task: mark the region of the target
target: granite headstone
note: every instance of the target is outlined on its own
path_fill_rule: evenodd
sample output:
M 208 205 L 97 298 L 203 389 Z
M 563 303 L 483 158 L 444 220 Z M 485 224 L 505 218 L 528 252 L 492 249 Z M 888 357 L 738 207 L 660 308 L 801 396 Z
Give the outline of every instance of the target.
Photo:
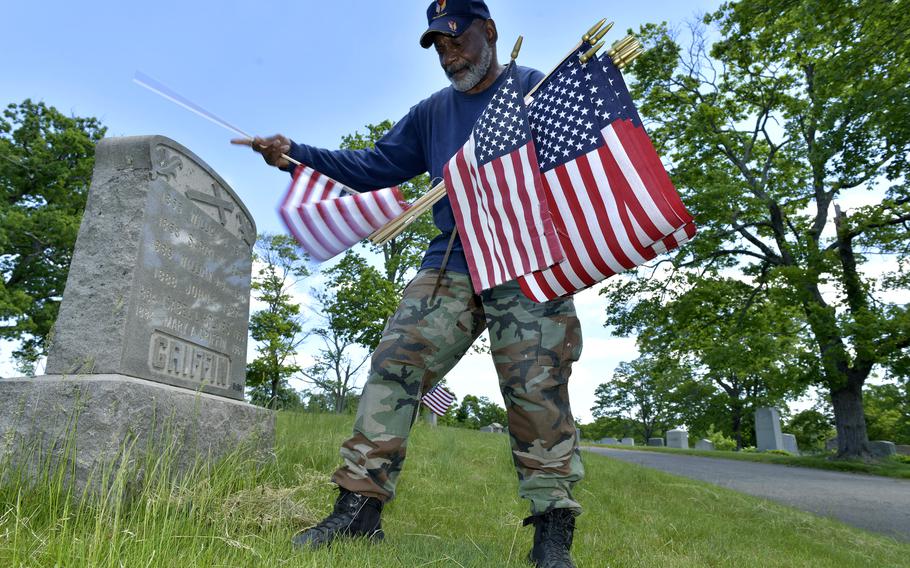
M 141 450 L 163 444 L 170 449 L 179 472 L 203 459 L 217 458 L 247 442 L 258 451 L 269 452 L 274 437 L 274 414 L 243 402 L 251 272 L 251 251 L 257 233 L 251 215 L 225 181 L 188 149 L 162 136 L 104 139 L 97 145 L 93 178 L 49 352 L 46 376 L 0 380 L 0 454 L 15 455 L 16 449 L 37 441 L 57 457 L 75 422 L 75 455 L 71 470 L 79 487 L 104 464 L 141 463 Z M 128 460 L 122 452 L 129 440 L 133 449 Z
M 681 449 L 689 449 L 688 440 L 688 433 L 686 430 L 678 429 L 673 429 L 666 432 L 667 447 Z
M 800 455 L 796 438 L 793 434 L 782 433 L 783 449 L 789 453 L 795 455 Z
M 766 407 L 764 408 L 758 408 L 755 412 L 755 421 L 757 450 L 761 452 L 771 450 L 784 450 L 779 411 L 776 408 Z
M 662 438 L 653 437 L 648 439 L 647 444 L 648 446 L 655 447 L 663 447 L 664 445 L 664 439 Z

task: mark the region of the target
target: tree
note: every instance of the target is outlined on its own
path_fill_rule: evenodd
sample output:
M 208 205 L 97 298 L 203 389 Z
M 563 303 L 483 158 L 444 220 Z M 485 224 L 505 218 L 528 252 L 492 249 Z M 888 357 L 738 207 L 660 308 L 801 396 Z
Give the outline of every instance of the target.
M 466 395 L 458 407 L 454 412 L 455 423 L 459 426 L 472 429 L 477 429 L 491 424 L 495 422 L 501 425 L 507 425 L 507 413 L 505 409 L 494 403 L 484 396 L 478 397 L 474 395 Z
M 865 415 L 868 426 L 870 439 L 891 441 L 898 444 L 910 444 L 910 382 L 906 381 L 902 383 L 888 383 L 877 385 L 868 385 L 864 393 L 865 403 Z
M 300 404 L 299 396 L 288 384 L 288 379 L 300 370 L 295 361 L 296 351 L 305 338 L 299 304 L 292 299 L 291 292 L 301 279 L 309 275 L 305 263 L 306 259 L 298 254 L 294 239 L 286 235 L 260 234 L 257 239 L 253 262 L 260 265 L 257 276 L 253 279 L 252 288 L 256 293 L 256 300 L 265 304 L 265 308 L 253 314 L 250 321 L 250 335 L 256 345 L 257 357 L 247 366 L 247 383 L 250 388 L 251 401 L 275 409 L 288 405 L 296 406 Z
M 48 339 L 57 315 L 93 172 L 95 144 L 103 137 L 106 130 L 96 118 L 67 117 L 52 107 L 26 99 L 20 104 L 9 104 L 0 118 L 0 338 L 22 341 L 14 355 L 20 372 L 32 375 L 36 361 L 46 353 Z
M 818 409 L 812 408 L 800 412 L 792 417 L 786 424 L 785 428 L 786 432 L 795 434 L 798 446 L 802 451 L 811 451 L 820 452 L 825 450 L 826 441 L 835 434 L 832 417 Z
M 675 393 L 685 421 L 694 431 L 706 431 L 712 425 L 719 425 L 722 432 L 732 435 L 740 449 L 752 434 L 745 427 L 755 408 L 762 406 L 780 406 L 785 399 L 798 397 L 815 377 L 816 361 L 808 347 L 799 313 L 767 290 L 756 290 L 737 279 L 703 276 L 681 292 L 664 294 L 672 300 L 639 302 L 635 315 L 622 311 L 612 313 L 608 322 L 617 325 L 620 331 L 627 333 L 637 329 L 639 349 L 656 360 L 667 359 L 684 362 L 697 384 L 689 385 L 681 384 Z
M 688 380 L 685 370 L 669 361 L 661 361 L 645 356 L 631 362 L 622 362 L 614 372 L 613 379 L 609 382 L 599 385 L 595 391 L 596 401 L 590 412 L 596 418 L 624 418 L 633 421 L 637 427 L 637 435 L 645 441 L 678 425 L 680 416 L 673 402 L 673 390 L 682 382 Z
M 910 106 L 906 88 L 910 80 L 910 50 L 903 33 L 910 27 L 910 11 L 906 1 L 862 0 L 835 2 L 756 0 L 729 3 L 703 21 L 716 27 L 721 39 L 709 47 L 703 26 L 692 26 L 690 44 L 684 49 L 665 26 L 645 25 L 639 35 L 649 49 L 632 66 L 637 80 L 632 90 L 658 149 L 671 163 L 671 175 L 697 220 L 701 234 L 675 257 L 675 269 L 656 287 L 666 289 L 682 269 L 691 277 L 728 270 L 739 272 L 753 288 L 772 288 L 799 310 L 811 337 L 820 369 L 819 381 L 831 396 L 841 457 L 869 457 L 867 431 L 863 415 L 862 388 L 874 367 L 906 363 L 910 341 L 910 313 L 906 304 L 888 300 L 883 292 L 908 289 L 908 276 L 899 270 L 883 275 L 861 271 L 870 254 L 896 255 L 899 265 L 908 259 Z M 868 204 L 845 212 L 835 202 L 849 195 L 865 195 Z M 629 284 L 643 293 L 657 289 L 640 274 Z

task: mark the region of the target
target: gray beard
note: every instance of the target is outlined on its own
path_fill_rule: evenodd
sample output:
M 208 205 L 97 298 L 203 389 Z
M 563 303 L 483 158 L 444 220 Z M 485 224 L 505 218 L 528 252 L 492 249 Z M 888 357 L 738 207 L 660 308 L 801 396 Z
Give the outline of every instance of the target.
M 480 61 L 476 64 L 469 64 L 467 68 L 467 72 L 462 79 L 456 80 L 446 69 L 446 74 L 450 81 L 454 89 L 460 92 L 464 92 L 476 87 L 486 75 L 490 68 L 492 62 L 493 52 L 492 48 L 489 43 L 485 43 L 480 55 Z

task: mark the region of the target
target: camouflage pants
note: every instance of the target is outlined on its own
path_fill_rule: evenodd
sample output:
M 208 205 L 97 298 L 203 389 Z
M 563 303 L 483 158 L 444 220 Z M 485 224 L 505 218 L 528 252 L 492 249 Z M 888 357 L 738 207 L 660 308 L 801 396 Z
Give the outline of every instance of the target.
M 519 495 L 531 502 L 531 514 L 539 514 L 555 508 L 581 509 L 572 496 L 572 488 L 583 476 L 574 423 L 570 408 L 567 387 L 572 362 L 579 358 L 582 346 L 580 325 L 571 299 L 560 299 L 540 304 L 527 299 L 514 281 L 475 295 L 468 275 L 446 272 L 434 300 L 430 300 L 439 270 L 429 269 L 421 271 L 405 290 L 400 306 L 389 322 L 372 357 L 370 374 L 363 391 L 352 436 L 341 445 L 343 464 L 333 475 L 333 482 L 349 490 L 386 500 L 392 499 L 405 456 L 408 435 L 418 409 L 418 397 L 443 377 L 460 359 L 485 328 L 489 328 L 492 353 L 508 415 L 511 449 L 519 480 Z

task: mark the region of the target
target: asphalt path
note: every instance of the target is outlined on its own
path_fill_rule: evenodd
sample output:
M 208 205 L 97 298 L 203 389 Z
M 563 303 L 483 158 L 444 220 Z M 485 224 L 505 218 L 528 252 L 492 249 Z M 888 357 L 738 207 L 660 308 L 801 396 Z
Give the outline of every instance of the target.
M 773 464 L 664 453 L 584 446 L 585 450 L 681 476 L 700 480 L 778 502 L 816 514 L 834 518 L 853 526 L 891 536 L 904 541 L 910 541 L 910 480 L 899 479 Z

